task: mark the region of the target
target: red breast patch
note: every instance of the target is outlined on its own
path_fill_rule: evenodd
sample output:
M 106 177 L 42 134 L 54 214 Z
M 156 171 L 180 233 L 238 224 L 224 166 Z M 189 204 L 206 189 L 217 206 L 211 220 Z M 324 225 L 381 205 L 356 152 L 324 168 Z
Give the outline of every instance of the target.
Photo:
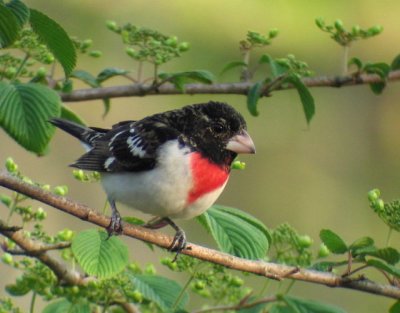
M 188 204 L 192 203 L 205 194 L 214 190 L 223 185 L 227 180 L 229 175 L 229 171 L 225 168 L 217 165 L 209 161 L 208 159 L 201 156 L 200 153 L 191 153 L 190 164 L 192 172 L 193 182 L 193 186 L 189 194 L 188 199 Z

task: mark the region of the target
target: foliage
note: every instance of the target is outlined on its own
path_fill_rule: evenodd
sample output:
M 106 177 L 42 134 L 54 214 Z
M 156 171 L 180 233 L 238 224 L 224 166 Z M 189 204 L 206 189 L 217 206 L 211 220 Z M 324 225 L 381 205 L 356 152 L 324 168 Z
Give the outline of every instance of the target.
M 338 19 L 331 25 L 326 25 L 326 24 L 323 18 L 316 18 L 315 22 L 318 28 L 327 33 L 331 35 L 331 38 L 339 44 L 343 46 L 348 46 L 354 42 L 361 39 L 367 39 L 378 35 L 383 32 L 383 27 L 379 25 L 373 26 L 367 29 L 361 29 L 359 25 L 356 25 L 351 28 L 351 30 L 346 30 L 342 21 Z
M 175 263 L 171 257 L 162 258 L 161 263 L 172 271 L 186 273 L 188 280 L 184 287 L 166 277 L 157 275 L 154 266 L 150 264 L 144 269 L 136 263 L 130 263 L 125 244 L 116 236 L 107 240 L 106 232 L 93 229 L 77 233 L 69 229 L 60 230 L 56 235 L 47 234 L 43 222 L 48 215 L 42 207 L 34 209 L 25 196 L 14 192 L 11 196 L 1 195 L 1 203 L 10 210 L 8 219 L 18 216 L 24 228 L 24 234 L 29 238 L 44 244 L 58 245 L 60 256 L 66 263 L 79 264 L 84 274 L 90 276 L 86 284 L 66 285 L 59 281 L 51 269 L 38 260 L 25 256 L 17 257 L 15 243 L 9 239 L 3 240 L 2 262 L 14 268 L 22 273 L 14 283 L 8 285 L 6 289 L 9 295 L 16 297 L 31 293 L 33 302 L 37 296 L 49 302 L 44 312 L 62 311 L 66 308 L 88 312 L 101 306 L 106 311 L 124 303 L 134 303 L 145 311 L 158 311 L 163 312 L 178 311 L 187 307 L 189 299 L 189 292 L 207 300 L 208 305 L 216 304 L 239 305 L 258 303 L 253 307 L 262 310 L 268 308 L 273 312 L 296 312 L 301 309 L 310 312 L 343 312 L 341 309 L 311 300 L 302 299 L 279 293 L 274 300 L 260 302 L 269 289 L 255 290 L 245 285 L 245 276 L 235 275 L 222 266 L 208 263 L 185 256 L 180 256 Z M 313 246 L 314 241 L 307 235 L 300 235 L 294 228 L 287 224 L 279 225 L 275 230 L 269 230 L 257 219 L 237 209 L 219 206 L 215 206 L 198 219 L 214 238 L 221 249 L 238 256 L 253 258 L 262 258 L 285 264 L 304 267 L 311 267 L 320 271 L 331 271 L 338 267 L 345 267 L 344 275 L 351 277 L 356 273 L 367 268 L 373 268 L 384 274 L 391 284 L 397 285 L 400 278 L 400 269 L 396 266 L 400 260 L 400 251 L 390 246 L 376 248 L 374 238 L 362 237 L 349 244 L 331 230 L 321 230 L 320 237 L 323 244 L 317 252 Z M 379 190 L 375 189 L 368 193 L 368 198 L 373 209 L 378 211 L 379 216 L 391 227 L 397 224 L 396 216 L 392 214 L 398 201 L 394 201 L 390 205 L 382 204 Z M 19 166 L 9 157 L 4 166 L 11 173 L 30 183 L 63 196 L 68 193 L 68 187 L 63 185 L 52 188 L 48 185 L 35 183 L 20 172 Z M 77 170 L 73 172 L 75 178 L 83 182 L 92 182 L 98 180 L 98 174 L 88 174 Z M 334 254 L 344 256 L 343 260 L 329 261 L 319 261 L 330 255 L 329 251 Z M 5 298 L 0 301 L 2 306 L 18 312 L 11 300 Z M 231 249 L 230 243 L 235 245 L 238 241 L 242 242 L 239 250 Z M 253 244 L 264 242 L 264 251 Z M 230 238 L 237 238 L 228 244 L 226 240 Z M 249 298 L 255 291 L 259 296 Z M 272 247 L 267 256 L 268 245 Z M 235 234 L 241 234 L 242 240 Z
M 0 5 L 0 13 L 3 17 L 0 27 L 0 46 L 4 52 L 0 56 L 0 72 L 1 90 L 5 95 L 14 85 L 26 91 L 26 97 L 33 98 L 35 103 L 48 103 L 49 108 L 44 107 L 40 110 L 48 114 L 36 114 L 26 108 L 23 100 L 17 100 L 17 94 L 13 97 L 3 97 L 0 102 L 0 126 L 23 147 L 40 155 L 45 154 L 54 129 L 47 122 L 50 116 L 61 116 L 82 123 L 82 119 L 61 103 L 56 93 L 51 90 L 70 94 L 74 89 L 73 79 L 80 80 L 92 88 L 98 88 L 113 77 L 120 76 L 141 85 L 151 80 L 151 85 L 143 85 L 143 93 L 158 89 L 163 84 L 173 84 L 177 90 L 184 93 L 186 84 L 193 82 L 200 84 L 215 84 L 215 76 L 207 70 L 188 70 L 171 73 L 160 72 L 158 68 L 189 50 L 190 44 L 186 42 L 179 42 L 177 36 L 166 35 L 156 30 L 127 23 L 120 26 L 114 21 L 107 21 L 106 26 L 112 32 L 120 36 L 128 56 L 137 63 L 136 69 L 124 69 L 108 66 L 95 75 L 83 69 L 75 70 L 78 52 L 93 57 L 100 57 L 103 52 L 91 49 L 93 42 L 89 39 L 81 40 L 67 35 L 66 31 L 55 21 L 40 11 L 29 8 L 20 0 L 13 0 L 8 3 Z M 229 62 L 223 69 L 223 73 L 236 68 L 241 68 L 240 81 L 251 82 L 257 73 L 263 77 L 254 81 L 247 92 L 247 105 L 250 113 L 255 116 L 259 115 L 258 102 L 264 96 L 270 96 L 272 92 L 290 86 L 296 89 L 299 95 L 307 123 L 310 123 L 315 113 L 315 101 L 308 87 L 304 84 L 303 78 L 313 75 L 305 61 L 297 60 L 291 53 L 286 57 L 277 58 L 264 53 L 254 65 L 251 59 L 254 49 L 266 49 L 278 35 L 279 31 L 274 28 L 264 34 L 254 31 L 248 31 L 245 39 L 238 43 L 243 60 Z M 326 25 L 323 19 L 317 18 L 316 25 L 322 30 L 330 34 L 331 38 L 347 49 L 352 42 L 361 39 L 368 39 L 381 33 L 383 28 L 377 25 L 363 30 L 357 25 L 352 27 L 351 31 L 347 31 L 339 19 L 332 25 Z M 383 62 L 363 64 L 357 57 L 347 62 L 347 51 L 344 57 L 345 73 L 350 65 L 355 65 L 357 70 L 354 76 L 366 73 L 379 75 L 384 81 L 370 84 L 372 91 L 377 94 L 382 93 L 390 71 L 399 68 L 395 58 L 391 66 Z M 153 68 L 153 77 L 143 79 L 143 68 L 147 63 Z M 56 62 L 61 65 L 66 77 L 54 78 Z M 110 111 L 110 99 L 103 98 L 104 116 Z M 265 63 L 269 68 L 267 76 L 261 68 Z M 26 121 L 25 125 L 14 122 L 21 118 Z M 32 121 L 33 130 L 27 129 L 26 124 Z M 8 108 L 18 106 L 22 108 L 14 112 Z M 30 84 L 41 86 L 40 92 Z M 131 76 L 130 72 L 137 72 L 136 78 Z M 42 132 L 40 136 L 32 136 L 38 132 Z M 20 50 L 22 55 L 14 52 Z

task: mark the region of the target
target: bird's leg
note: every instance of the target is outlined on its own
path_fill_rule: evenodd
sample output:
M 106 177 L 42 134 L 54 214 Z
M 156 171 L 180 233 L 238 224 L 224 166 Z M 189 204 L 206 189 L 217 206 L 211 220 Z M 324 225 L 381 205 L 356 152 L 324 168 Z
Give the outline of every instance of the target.
M 164 227 L 170 224 L 166 220 L 166 219 L 162 217 L 155 217 L 151 219 L 145 224 L 142 226 L 151 229 L 159 229 Z
M 116 207 L 115 201 L 113 199 L 109 198 L 108 199 L 112 212 L 110 224 L 106 229 L 108 233 L 108 238 L 112 236 L 113 235 L 117 235 L 122 233 L 123 227 L 122 229 L 121 217 Z
M 167 225 L 170 225 L 176 232 L 172 242 L 168 249 L 168 250 L 172 252 L 176 252 L 175 258 L 174 258 L 173 262 L 175 261 L 182 250 L 187 249 L 187 242 L 185 232 L 169 218 L 167 217 L 157 217 L 150 220 L 147 224 L 143 225 L 148 228 L 154 229 L 158 229 L 163 227 Z

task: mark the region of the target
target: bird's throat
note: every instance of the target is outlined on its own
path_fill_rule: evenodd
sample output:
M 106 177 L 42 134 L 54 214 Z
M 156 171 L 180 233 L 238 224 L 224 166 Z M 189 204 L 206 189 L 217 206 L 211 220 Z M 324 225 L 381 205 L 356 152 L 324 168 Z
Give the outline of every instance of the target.
M 213 191 L 224 185 L 227 180 L 229 176 L 229 169 L 224 166 L 220 166 L 212 162 L 208 159 L 201 156 L 200 153 L 192 153 L 191 155 L 190 164 L 192 172 L 193 186 L 188 195 L 187 203 L 190 204 L 194 202 L 204 195 Z

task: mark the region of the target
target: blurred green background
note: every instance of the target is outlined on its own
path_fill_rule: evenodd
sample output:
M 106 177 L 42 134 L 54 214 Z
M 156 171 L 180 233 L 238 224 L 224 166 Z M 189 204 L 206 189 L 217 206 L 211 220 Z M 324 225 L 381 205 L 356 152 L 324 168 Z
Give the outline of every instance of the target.
M 201 96 L 156 96 L 113 99 L 111 113 L 103 120 L 102 116 L 102 101 L 72 103 L 68 106 L 82 116 L 88 124 L 105 127 L 124 119 L 137 119 L 157 112 L 213 99 L 230 103 L 243 113 L 248 122 L 248 127 L 257 147 L 257 155 L 240 158 L 247 163 L 246 171 L 235 171 L 218 203 L 239 208 L 253 214 L 271 228 L 287 221 L 300 232 L 314 237 L 316 248 L 319 244 L 318 233 L 321 228 L 330 228 L 339 233 L 349 242 L 371 233 L 380 247 L 384 245 L 387 229 L 369 208 L 366 194 L 371 188 L 379 187 L 387 200 L 400 197 L 400 145 L 398 139 L 400 128 L 399 84 L 395 82 L 388 85 L 382 96 L 375 96 L 366 85 L 339 89 L 329 88 L 316 88 L 312 90 L 316 103 L 316 114 L 309 127 L 306 123 L 296 91 L 276 92 L 272 97 L 259 101 L 260 117 L 254 118 L 246 110 L 246 99 L 242 96 L 209 95 Z M 119 38 L 105 28 L 105 20 L 114 20 L 121 24 L 126 22 L 157 29 L 191 43 L 191 50 L 161 69 L 167 71 L 181 71 L 189 69 L 208 69 L 218 74 L 226 63 L 241 59 L 237 44 L 246 34 L 247 30 L 266 32 L 275 26 L 281 32 L 266 52 L 278 58 L 293 53 L 299 59 L 307 62 L 318 75 L 335 75 L 341 72 L 341 48 L 313 24 L 316 17 L 324 17 L 329 24 L 339 17 L 349 27 L 356 24 L 365 27 L 381 24 L 385 31 L 377 37 L 356 43 L 349 54 L 371 62 L 383 61 L 390 62 L 400 51 L 400 1 L 246 1 L 242 0 L 220 1 L 195 1 L 79 0 L 59 1 L 32 0 L 25 2 L 31 7 L 42 11 L 60 23 L 70 35 L 94 39 L 94 48 L 103 51 L 103 57 L 96 59 L 82 56 L 77 67 L 97 73 L 105 67 L 112 66 L 135 70 L 135 64 L 125 55 Z M 11 155 L 26 175 L 37 181 L 54 185 L 67 184 L 70 188 L 70 197 L 93 207 L 102 208 L 106 198 L 98 184 L 82 184 L 74 180 L 68 165 L 82 153 L 82 148 L 74 139 L 60 132 L 56 133 L 47 156 L 39 158 L 25 151 L 0 130 L 0 161 Z M 350 312 L 386 312 L 393 301 L 380 297 L 347 290 L 335 289 L 297 282 L 293 290 L 293 294 L 319 300 L 340 306 Z M 77 231 L 94 226 L 49 208 L 48 227 L 53 233 L 67 226 Z M 165 251 L 152 252 L 143 244 L 134 240 L 125 240 L 132 250 L 132 258 L 142 264 L 158 262 L 158 257 L 168 255 Z M 190 241 L 211 246 L 215 245 L 195 221 L 179 221 L 180 225 L 186 230 Z M 4 293 L 4 285 L 13 281 L 15 272 L 0 264 L 0 292 Z M 235 72 L 219 77 L 219 81 L 236 81 Z M 249 279 L 256 290 L 263 282 L 262 278 Z M 398 248 L 398 234 L 393 235 L 392 244 Z M 173 278 L 173 274 L 158 266 L 160 272 Z M 129 83 L 121 80 L 113 80 L 109 84 Z M 123 207 L 122 214 L 128 215 L 133 213 Z M 198 306 L 201 302 L 194 298 L 192 303 Z M 178 277 L 184 282 L 184 274 Z

